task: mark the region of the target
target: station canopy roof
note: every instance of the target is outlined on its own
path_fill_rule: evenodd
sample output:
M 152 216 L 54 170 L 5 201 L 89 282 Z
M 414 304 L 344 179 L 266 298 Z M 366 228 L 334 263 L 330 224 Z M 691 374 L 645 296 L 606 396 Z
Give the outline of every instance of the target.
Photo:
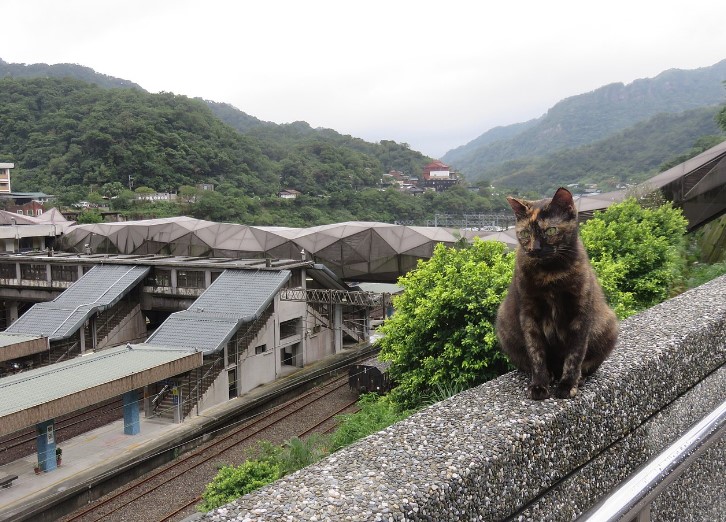
M 67 231 L 63 239 L 63 248 L 67 251 L 84 252 L 87 245 L 93 253 L 124 254 L 160 254 L 186 256 L 204 256 L 242 258 L 267 258 L 308 259 L 325 265 L 339 277 L 350 280 L 395 280 L 401 274 L 415 267 L 419 259 L 430 259 L 436 244 L 441 243 L 451 246 L 458 240 L 449 230 L 443 228 L 408 226 L 374 222 L 346 222 L 307 228 L 270 227 L 212 222 L 183 216 L 179 217 L 112 223 L 104 223 L 74 226 Z

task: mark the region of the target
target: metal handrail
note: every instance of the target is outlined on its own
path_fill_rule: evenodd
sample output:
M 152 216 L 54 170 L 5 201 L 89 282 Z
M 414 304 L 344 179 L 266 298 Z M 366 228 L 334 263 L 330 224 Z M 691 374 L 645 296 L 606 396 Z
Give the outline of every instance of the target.
M 165 384 L 161 391 L 152 398 L 151 403 L 153 407 L 154 413 L 165 397 L 167 393 L 171 390 L 171 386 L 169 384 Z
M 646 463 L 595 506 L 576 519 L 576 522 L 601 522 L 638 520 L 638 522 L 650 520 L 650 504 L 662 491 L 682 474 L 695 459 L 726 433 L 726 400 L 662 452 Z

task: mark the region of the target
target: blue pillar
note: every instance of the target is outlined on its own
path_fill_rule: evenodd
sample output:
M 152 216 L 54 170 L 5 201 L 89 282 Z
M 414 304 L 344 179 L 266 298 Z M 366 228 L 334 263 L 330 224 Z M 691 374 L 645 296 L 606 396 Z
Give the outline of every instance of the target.
M 140 433 L 140 410 L 138 397 L 138 393 L 134 390 L 123 394 L 123 408 L 124 430 L 124 434 L 131 435 L 135 435 Z
M 56 446 L 54 428 L 54 418 L 40 423 L 36 425 L 37 441 L 37 456 L 40 469 L 45 472 L 51 471 L 57 468 L 55 455 Z

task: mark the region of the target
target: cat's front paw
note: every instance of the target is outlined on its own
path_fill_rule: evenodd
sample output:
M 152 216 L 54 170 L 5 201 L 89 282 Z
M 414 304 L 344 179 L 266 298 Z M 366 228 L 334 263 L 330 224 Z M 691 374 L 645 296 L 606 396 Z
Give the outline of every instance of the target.
M 537 400 L 542 400 L 546 399 L 550 397 L 549 390 L 547 386 L 539 385 L 530 385 L 529 389 L 530 393 L 532 399 Z
M 578 388 L 577 384 L 564 383 L 560 383 L 557 387 L 555 393 L 556 397 L 562 399 L 567 399 L 574 398 L 577 394 Z

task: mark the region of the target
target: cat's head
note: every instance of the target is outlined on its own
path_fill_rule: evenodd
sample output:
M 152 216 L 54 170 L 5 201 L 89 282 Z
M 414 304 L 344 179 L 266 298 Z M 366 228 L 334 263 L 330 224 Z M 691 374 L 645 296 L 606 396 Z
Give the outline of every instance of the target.
M 576 254 L 577 234 L 577 212 L 571 192 L 565 188 L 559 188 L 551 199 L 532 201 L 510 197 L 506 198 L 516 215 L 516 233 L 520 246 L 529 257 L 545 261 L 568 258 Z

